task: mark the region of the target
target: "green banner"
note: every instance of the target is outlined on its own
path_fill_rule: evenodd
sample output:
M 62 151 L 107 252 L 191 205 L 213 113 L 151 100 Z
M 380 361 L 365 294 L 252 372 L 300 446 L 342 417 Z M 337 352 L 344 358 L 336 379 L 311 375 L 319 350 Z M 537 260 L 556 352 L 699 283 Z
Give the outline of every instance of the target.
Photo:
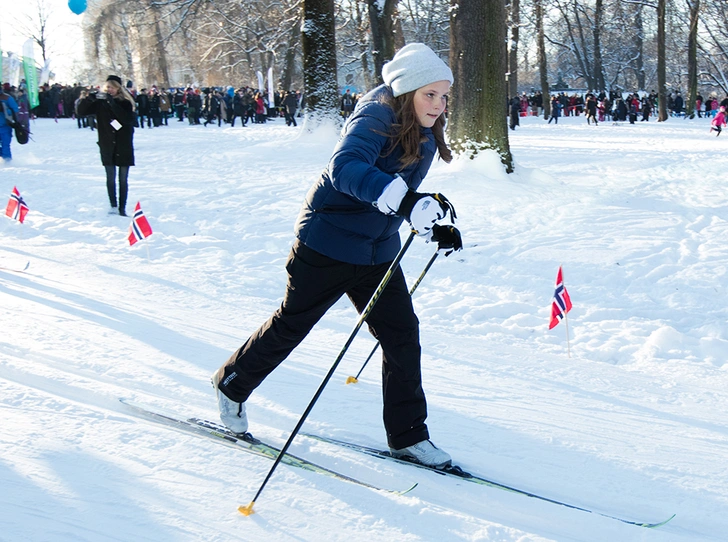
M 33 41 L 30 39 L 25 42 L 23 49 L 23 65 L 27 90 L 27 95 L 29 100 L 30 108 L 33 109 L 39 105 L 39 93 L 37 71 L 34 60 Z

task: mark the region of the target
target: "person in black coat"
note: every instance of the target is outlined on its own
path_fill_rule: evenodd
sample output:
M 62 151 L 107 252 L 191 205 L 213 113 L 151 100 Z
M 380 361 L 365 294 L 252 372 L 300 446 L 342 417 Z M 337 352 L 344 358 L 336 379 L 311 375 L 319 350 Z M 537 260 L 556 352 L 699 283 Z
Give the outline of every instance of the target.
M 151 121 L 149 117 L 149 99 L 146 88 L 142 88 L 136 96 L 136 100 L 135 100 L 138 119 L 138 123 L 139 127 L 143 128 L 146 121 L 149 128 L 151 126 Z
M 182 89 L 178 88 L 175 93 L 173 97 L 174 110 L 179 122 L 183 122 L 184 119 L 185 95 Z
M 509 113 L 510 121 L 509 126 L 511 130 L 515 130 L 515 127 L 520 125 L 519 124 L 520 110 L 521 106 L 519 96 L 514 96 L 510 101 L 509 109 Z
M 148 95 L 148 105 L 149 119 L 154 127 L 160 127 L 162 122 L 161 105 L 160 96 L 158 91 L 154 86 Z
M 240 118 L 243 128 L 246 124 L 246 117 L 245 119 L 246 112 L 245 107 L 243 104 L 243 97 L 244 89 L 238 89 L 233 97 L 232 103 L 232 107 L 231 126 L 234 127 L 236 118 Z
M 616 113 L 615 118 L 612 120 L 619 121 L 627 121 L 628 110 L 627 106 L 622 98 L 618 98 L 615 105 Z
M 207 118 L 204 124 L 206 126 L 211 123 L 217 118 L 218 122 L 218 126 L 221 126 L 221 99 L 220 95 L 218 91 L 213 91 L 209 94 L 209 98 L 207 110 Z
M 295 91 L 292 90 L 287 92 L 282 104 L 284 108 L 284 113 L 287 126 L 292 126 L 296 127 L 297 125 L 295 118 L 298 102 L 298 97 Z
M 135 117 L 135 100 L 121 84 L 121 80 L 118 76 L 110 75 L 105 83 L 105 92 L 91 93 L 78 103 L 78 114 L 83 116 L 88 115 L 95 115 L 97 120 L 98 143 L 102 162 L 106 171 L 107 189 L 111 208 L 109 214 L 117 213 L 122 216 L 127 216 L 125 210 L 128 191 L 128 175 L 129 167 L 135 165 L 134 156 L 133 140 Z M 119 197 L 117 206 L 116 187 L 116 178 L 117 166 L 119 179 Z
M 200 125 L 200 118 L 202 110 L 202 99 L 200 95 L 199 90 L 193 91 L 190 89 L 188 93 L 187 102 L 189 123 L 191 124 Z
M 593 121 L 595 126 L 599 125 L 598 124 L 597 119 L 597 102 L 596 98 L 593 94 L 589 93 L 586 98 L 585 107 L 586 105 L 586 116 L 588 124 L 591 124 L 591 121 Z
M 684 107 L 684 101 L 679 91 L 676 91 L 676 95 L 673 104 L 673 111 L 676 117 L 682 114 Z
M 640 121 L 649 121 L 649 117 L 652 111 L 652 104 L 649 98 L 645 97 L 642 101 L 642 107 L 643 117 Z

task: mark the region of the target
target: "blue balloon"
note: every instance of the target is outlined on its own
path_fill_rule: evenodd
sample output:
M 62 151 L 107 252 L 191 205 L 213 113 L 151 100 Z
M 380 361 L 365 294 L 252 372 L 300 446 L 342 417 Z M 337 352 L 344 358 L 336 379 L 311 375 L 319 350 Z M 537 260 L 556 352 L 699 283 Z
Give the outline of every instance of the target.
M 87 6 L 87 0 L 69 0 L 68 5 L 70 10 L 75 14 L 80 15 L 86 10 Z

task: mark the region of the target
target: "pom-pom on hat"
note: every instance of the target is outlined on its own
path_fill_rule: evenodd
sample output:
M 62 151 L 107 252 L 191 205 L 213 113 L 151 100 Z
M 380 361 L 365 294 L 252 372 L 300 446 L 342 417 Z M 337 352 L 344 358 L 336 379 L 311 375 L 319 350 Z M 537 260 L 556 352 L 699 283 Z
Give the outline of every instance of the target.
M 385 84 L 391 87 L 395 97 L 412 91 L 434 82 L 446 80 L 452 84 L 454 79 L 452 72 L 445 62 L 429 47 L 421 43 L 411 43 L 402 48 L 395 54 L 394 58 L 383 66 L 382 75 Z
M 115 75 L 109 75 L 106 81 L 114 81 L 118 83 L 120 85 L 122 85 L 122 81 L 120 77 Z

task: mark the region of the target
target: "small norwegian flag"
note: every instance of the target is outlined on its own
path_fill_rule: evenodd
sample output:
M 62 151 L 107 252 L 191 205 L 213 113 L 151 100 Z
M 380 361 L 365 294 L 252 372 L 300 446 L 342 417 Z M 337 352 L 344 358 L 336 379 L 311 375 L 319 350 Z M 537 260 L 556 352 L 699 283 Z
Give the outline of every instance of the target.
M 568 293 L 564 285 L 561 265 L 558 270 L 556 281 L 556 287 L 552 304 L 551 313 L 551 317 L 549 325 L 549 329 L 553 329 L 565 316 L 572 309 L 572 304 Z
M 150 236 L 153 232 L 142 210 L 139 202 L 137 202 L 129 231 L 128 239 L 130 246 L 134 245 L 137 242 Z
M 6 208 L 6 216 L 23 223 L 26 216 L 29 210 L 28 206 L 25 203 L 16 187 L 14 187 L 11 194 L 9 201 Z

